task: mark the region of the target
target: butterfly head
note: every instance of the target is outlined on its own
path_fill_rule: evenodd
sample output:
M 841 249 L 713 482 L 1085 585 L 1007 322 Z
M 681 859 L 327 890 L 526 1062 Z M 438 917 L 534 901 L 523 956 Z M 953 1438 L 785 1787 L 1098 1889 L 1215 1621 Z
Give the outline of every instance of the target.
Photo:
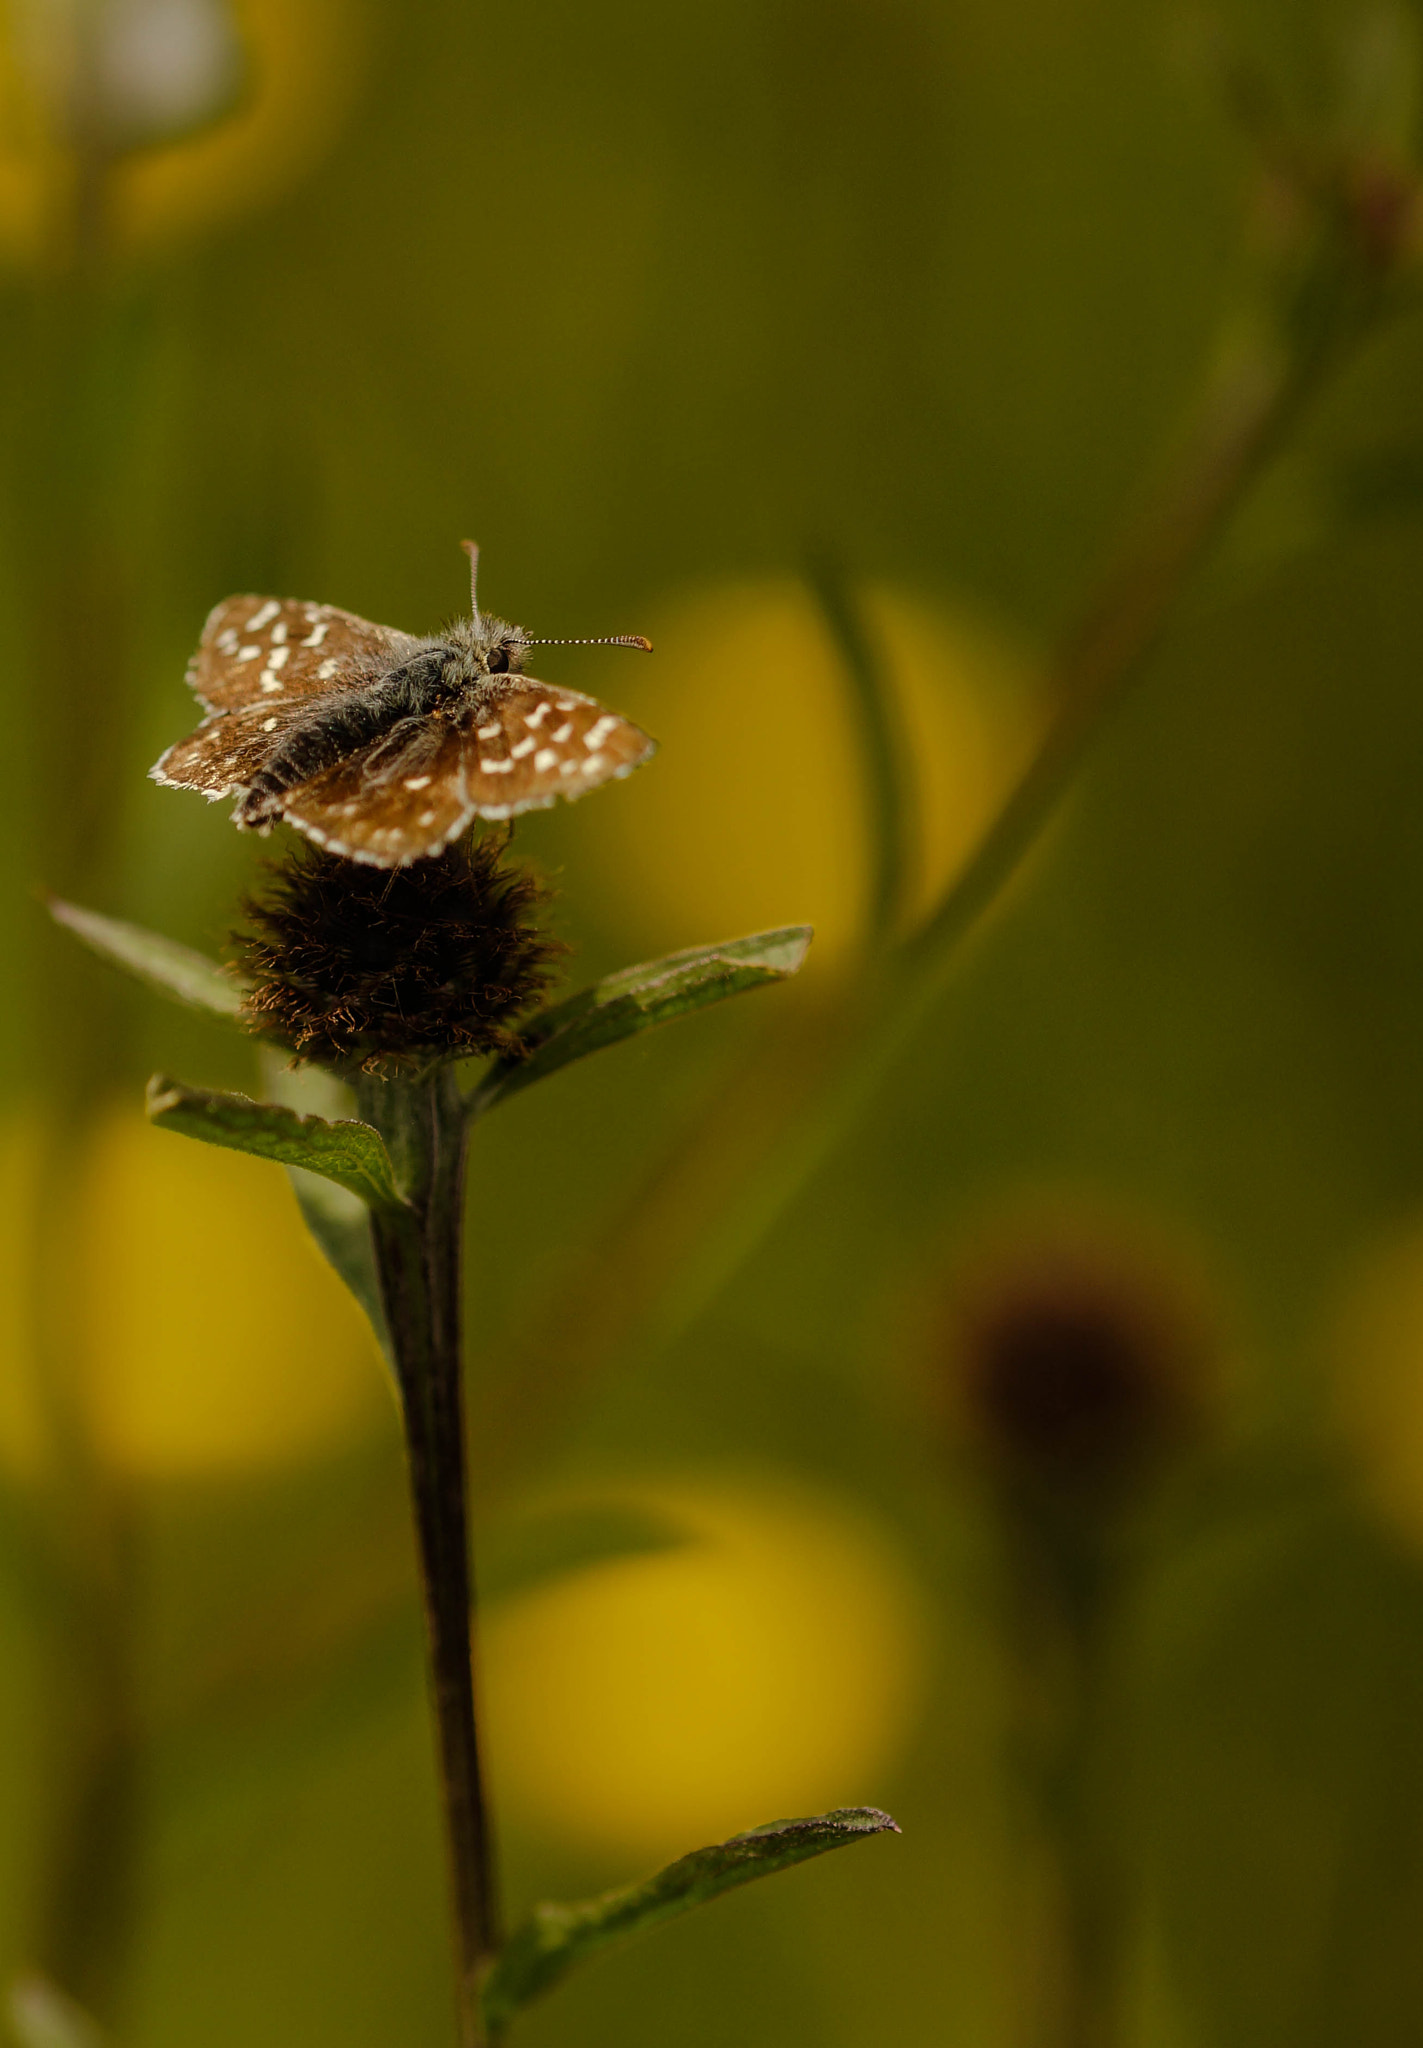
M 456 621 L 442 637 L 446 643 L 458 650 L 464 672 L 471 681 L 485 675 L 519 674 L 531 644 L 520 629 L 487 613 Z
M 515 627 L 479 611 L 477 591 L 479 548 L 469 539 L 460 544 L 470 561 L 471 589 L 471 617 L 452 630 L 447 639 L 483 674 L 518 673 L 529 649 L 535 646 L 606 645 L 625 646 L 651 652 L 651 642 L 641 635 L 620 635 L 591 638 L 531 638 Z

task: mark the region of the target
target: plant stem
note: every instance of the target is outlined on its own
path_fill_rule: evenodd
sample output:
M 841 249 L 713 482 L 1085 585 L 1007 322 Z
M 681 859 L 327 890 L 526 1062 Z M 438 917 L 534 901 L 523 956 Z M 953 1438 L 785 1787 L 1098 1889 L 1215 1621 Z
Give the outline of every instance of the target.
M 1045 2000 L 1031 2016 L 1027 2039 L 1046 2048 L 1110 2048 L 1117 2027 L 1123 1930 L 1120 1881 L 1103 1817 L 1104 1789 L 1100 1773 L 1107 1733 L 1108 1683 L 1123 1578 L 1111 1522 L 1087 1504 L 1050 1503 L 1012 1486 L 999 1497 L 1000 1521 L 1006 1541 L 1021 1780 L 1030 1802 L 1032 1826 L 1049 1859 L 1052 1968 Z
M 443 1066 L 418 1081 L 363 1081 L 359 1090 L 362 1114 L 382 1132 L 410 1206 L 409 1212 L 373 1215 L 373 1243 L 400 1390 L 426 1618 L 427 1646 L 450 1866 L 461 2048 L 484 2048 L 478 1993 L 483 1969 L 499 1944 L 491 1843 L 478 1746 L 472 1660 L 472 1600 L 462 1379 L 461 1289 L 463 1196 L 467 1124 L 465 1108 L 451 1067 Z

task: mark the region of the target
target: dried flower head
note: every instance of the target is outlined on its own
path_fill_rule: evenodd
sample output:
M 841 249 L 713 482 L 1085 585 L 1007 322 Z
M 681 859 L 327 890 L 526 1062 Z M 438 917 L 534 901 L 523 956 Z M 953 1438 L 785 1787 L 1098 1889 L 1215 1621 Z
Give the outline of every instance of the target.
M 249 925 L 232 938 L 236 961 L 252 986 L 244 1007 L 249 1028 L 284 1045 L 299 1058 L 345 1071 L 420 1066 L 448 1057 L 518 1056 L 521 1044 L 511 1025 L 541 999 L 554 977 L 551 962 L 565 949 L 533 921 L 547 893 L 528 870 L 505 864 L 506 835 L 489 835 L 389 872 L 358 864 L 303 844 L 273 868 L 269 888 L 242 904 Z
M 939 1339 L 947 1338 L 951 1403 L 991 1464 L 1006 1475 L 1061 1495 L 1106 1500 L 1129 1493 L 1199 1436 L 1207 1398 L 1206 1335 L 1196 1305 L 1170 1267 L 1142 1255 L 1141 1248 L 1082 1231 L 1058 1230 L 1021 1239 L 963 1271 Z

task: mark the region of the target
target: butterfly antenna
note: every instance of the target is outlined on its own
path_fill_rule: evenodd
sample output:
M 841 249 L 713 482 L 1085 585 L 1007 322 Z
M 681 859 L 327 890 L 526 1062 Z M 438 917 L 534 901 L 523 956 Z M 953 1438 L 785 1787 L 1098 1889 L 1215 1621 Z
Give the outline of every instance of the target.
M 477 599 L 477 580 L 479 556 L 479 547 L 474 541 L 464 540 L 459 544 L 470 560 L 471 605 L 474 620 L 477 626 L 480 617 Z
M 646 637 L 639 635 L 621 635 L 596 638 L 529 638 L 521 636 L 522 644 L 527 646 L 550 645 L 594 645 L 625 646 L 648 652 L 653 651 L 652 643 Z

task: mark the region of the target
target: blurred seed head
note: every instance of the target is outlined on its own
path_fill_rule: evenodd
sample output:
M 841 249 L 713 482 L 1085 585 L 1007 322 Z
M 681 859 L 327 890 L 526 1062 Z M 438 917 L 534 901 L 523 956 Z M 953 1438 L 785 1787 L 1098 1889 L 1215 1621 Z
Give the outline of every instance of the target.
M 347 1071 L 423 1066 L 443 1058 L 520 1054 L 513 1023 L 540 1000 L 554 979 L 552 963 L 565 949 L 535 923 L 547 893 L 528 870 L 504 863 L 505 838 L 490 834 L 405 868 L 387 871 L 353 863 L 305 844 L 272 870 L 269 888 L 243 903 L 248 928 L 233 935 L 234 957 L 253 987 L 244 1009 L 249 1028 L 282 1044 L 300 1059 Z
M 1423 144 L 1423 33 L 1410 0 L 1356 0 L 1354 5 L 1278 35 L 1254 34 L 1211 4 L 1188 11 L 1175 41 L 1184 66 L 1206 85 L 1207 96 L 1249 143 L 1254 168 L 1248 213 L 1250 251 L 1274 314 L 1288 313 L 1301 289 L 1306 318 L 1322 286 L 1327 300 L 1350 275 L 1373 290 L 1415 269 L 1423 252 L 1423 187 L 1419 177 Z
M 17 0 L 15 30 L 23 65 L 56 133 L 109 147 L 127 147 L 169 140 L 218 117 L 232 105 L 242 81 L 245 55 L 227 0 Z
M 174 246 L 269 201 L 301 178 L 324 155 L 353 105 L 365 68 L 372 10 L 361 0 L 12 0 L 0 13 L 0 267 L 67 267 L 78 259 L 110 262 Z
M 1199 1302 L 1170 1262 L 1129 1239 L 1079 1225 L 1057 1223 L 1021 1230 L 965 1259 L 958 1269 L 936 1331 L 934 1364 L 940 1379 L 939 1398 L 957 1428 L 998 1477 L 1073 1501 L 1110 1506 L 1136 1493 L 1200 1438 L 1209 1404 L 1209 1341 Z
M 1342 170 L 1340 184 L 1341 201 L 1353 244 L 1370 270 L 1384 279 L 1415 263 L 1423 249 L 1423 191 L 1415 167 L 1393 156 L 1370 154 L 1351 159 Z

